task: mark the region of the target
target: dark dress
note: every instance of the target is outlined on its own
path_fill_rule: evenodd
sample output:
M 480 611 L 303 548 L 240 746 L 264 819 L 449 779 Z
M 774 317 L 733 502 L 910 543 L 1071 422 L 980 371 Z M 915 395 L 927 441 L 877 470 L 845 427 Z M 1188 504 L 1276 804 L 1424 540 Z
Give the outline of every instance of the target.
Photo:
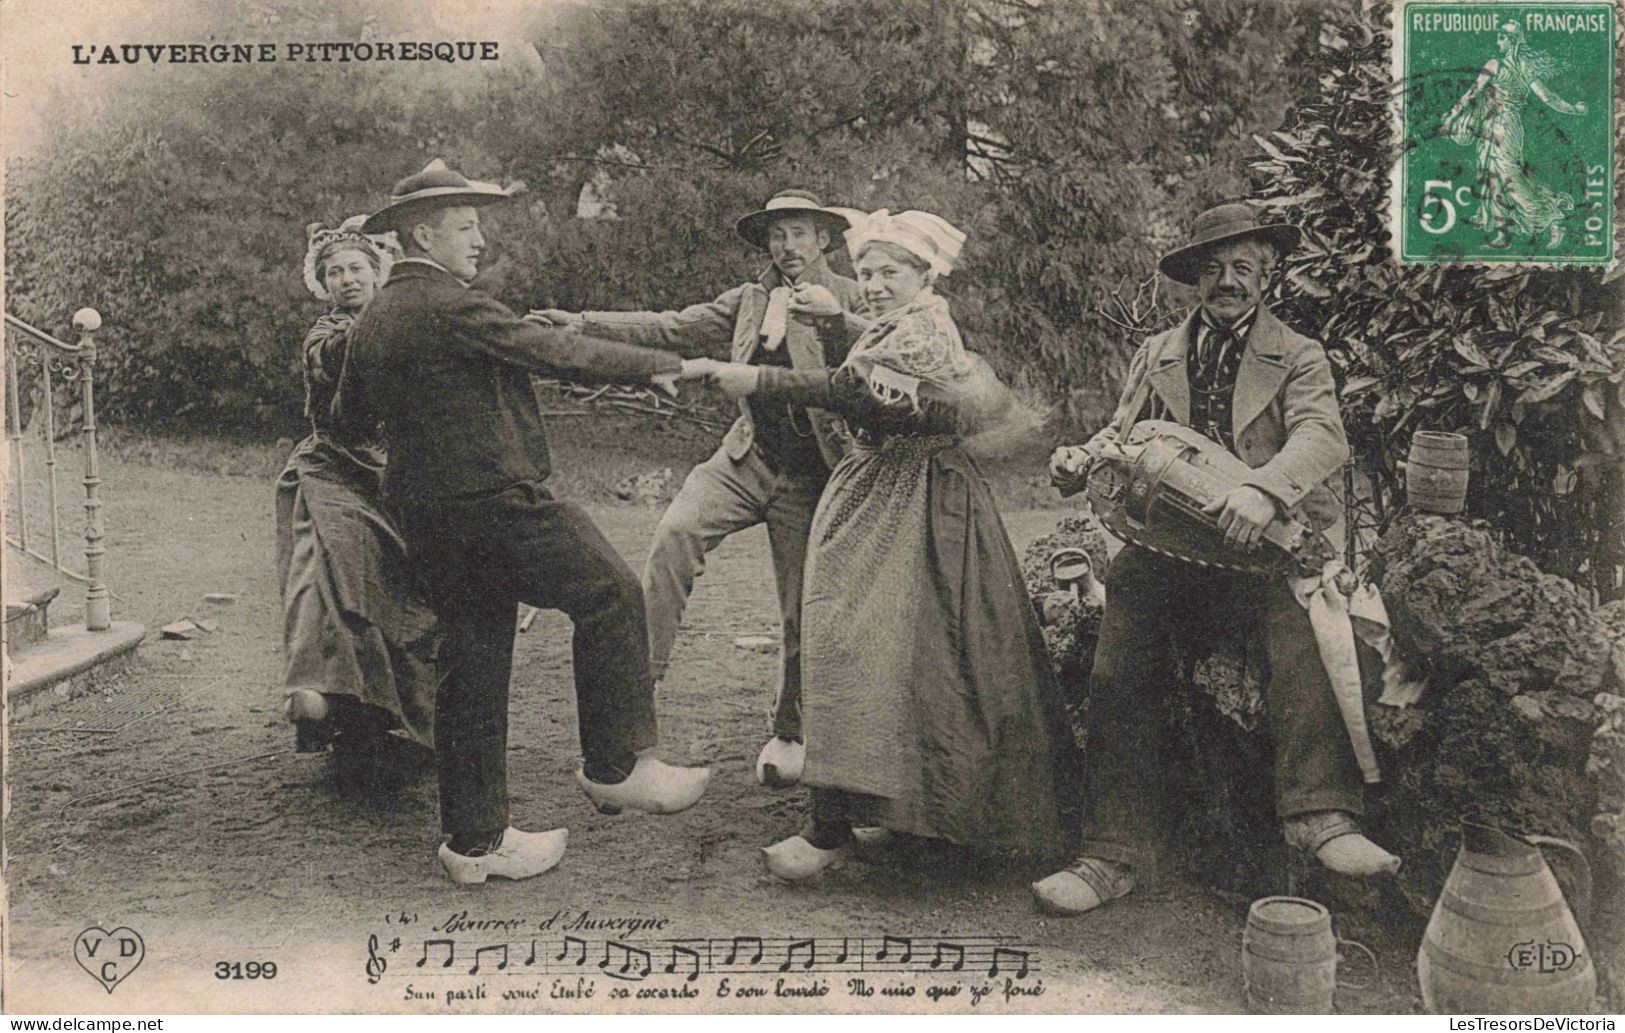
M 1043 855 L 1066 845 L 1056 792 L 1075 760 L 1061 693 L 1014 553 L 985 480 L 960 441 L 961 416 L 950 402 L 922 398 L 918 410 L 882 403 L 849 368 L 836 373 L 765 370 L 758 394 L 825 408 L 844 415 L 855 432 L 856 447 L 834 470 L 811 529 L 803 604 L 803 663 L 807 785 L 873 797 L 867 806 L 887 829 L 984 849 Z
M 339 431 L 330 413 L 335 383 L 343 363 L 352 316 L 340 308 L 320 318 L 305 339 L 302 351 L 308 416 L 313 432 L 295 447 L 276 483 L 277 563 L 284 615 L 285 690 L 305 688 L 370 704 L 368 708 L 340 705 L 340 710 L 354 723 L 399 729 L 432 748 L 438 636 L 434 617 L 416 590 L 401 536 L 380 503 L 384 453 L 352 432 Z M 301 748 L 315 748 L 320 742 L 301 737 Z

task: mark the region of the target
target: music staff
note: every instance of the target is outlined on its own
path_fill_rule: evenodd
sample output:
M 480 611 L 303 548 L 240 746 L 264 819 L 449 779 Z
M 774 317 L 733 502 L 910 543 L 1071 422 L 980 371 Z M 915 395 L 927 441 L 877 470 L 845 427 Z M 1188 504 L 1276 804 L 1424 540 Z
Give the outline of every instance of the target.
M 420 948 L 411 970 L 413 977 L 511 972 L 515 974 L 566 975 L 580 974 L 591 951 L 598 973 L 615 980 L 642 981 L 657 972 L 695 982 L 701 975 L 910 973 L 943 976 L 965 972 L 985 972 L 987 976 L 1023 980 L 1040 970 L 1032 946 L 1005 936 L 921 938 L 884 934 L 878 937 L 766 937 L 743 935 L 721 938 L 694 938 L 629 941 L 608 939 L 591 941 L 575 936 L 492 942 L 433 937 L 409 946 L 396 939 L 388 947 L 388 955 Z M 406 978 L 407 972 L 390 968 L 375 935 L 367 938 L 364 971 L 370 983 Z M 460 958 L 470 967 L 449 972 Z

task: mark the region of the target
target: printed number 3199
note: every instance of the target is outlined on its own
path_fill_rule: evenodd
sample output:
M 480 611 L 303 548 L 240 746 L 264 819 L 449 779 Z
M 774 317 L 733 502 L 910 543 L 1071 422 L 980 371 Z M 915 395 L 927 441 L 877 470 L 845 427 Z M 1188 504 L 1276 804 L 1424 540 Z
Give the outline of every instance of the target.
M 277 974 L 277 964 L 268 961 L 232 962 L 219 961 L 215 964 L 214 971 L 216 978 L 222 980 L 231 979 L 235 980 L 274 979 Z

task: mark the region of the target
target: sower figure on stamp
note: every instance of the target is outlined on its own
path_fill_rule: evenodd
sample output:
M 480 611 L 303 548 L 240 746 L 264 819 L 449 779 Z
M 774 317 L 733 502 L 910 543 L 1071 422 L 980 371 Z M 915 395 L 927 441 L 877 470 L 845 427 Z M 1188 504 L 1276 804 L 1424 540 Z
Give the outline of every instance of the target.
M 626 808 L 669 814 L 693 805 L 705 791 L 709 769 L 669 767 L 652 755 L 656 731 L 643 599 L 633 574 L 581 508 L 554 498 L 543 484 L 551 470 L 546 435 L 529 378 L 531 370 L 669 385 L 685 364 L 671 353 L 590 338 L 520 318 L 484 292 L 470 288 L 484 243 L 476 208 L 505 199 L 511 191 L 469 180 L 437 161 L 396 185 L 389 205 L 366 220 L 367 233 L 396 232 L 405 254 L 353 330 L 352 350 L 340 383 L 351 413 L 381 424 L 388 453 L 384 491 L 400 512 L 409 553 L 420 567 L 446 638 L 443 654 L 447 675 L 436 696 L 435 717 L 442 825 L 451 840 L 440 848 L 440 860 L 454 882 L 535 876 L 555 865 L 565 849 L 566 829 L 533 834 L 509 827 L 506 757 L 509 688 L 517 602 L 564 611 L 574 622 L 573 661 L 583 764 L 576 777 L 589 799 L 607 814 Z
M 1198 566 L 1128 543 L 1115 557 L 1106 576 L 1106 606 L 1090 679 L 1082 851 L 1076 864 L 1034 885 L 1044 909 L 1075 915 L 1127 893 L 1158 857 L 1166 813 L 1161 766 L 1165 764 L 1169 637 L 1173 628 L 1220 621 L 1237 630 L 1262 632 L 1270 672 L 1265 694 L 1275 758 L 1275 797 L 1286 840 L 1337 872 L 1359 876 L 1394 872 L 1400 861 L 1361 835 L 1357 819 L 1363 811 L 1362 776 L 1319 654 L 1313 627 L 1285 580 Z M 1191 243 L 1164 256 L 1159 267 L 1171 279 L 1198 287 L 1199 308 L 1178 326 L 1151 338 L 1136 352 L 1113 422 L 1081 447 L 1060 447 L 1051 458 L 1051 476 L 1064 491 L 1078 487 L 1095 459 L 1141 419 L 1165 419 L 1189 426 L 1231 450 L 1254 474 L 1210 508 L 1229 545 L 1252 549 L 1278 512 L 1292 511 L 1320 532 L 1341 519 L 1341 506 L 1325 484 L 1349 455 L 1331 371 L 1322 346 L 1279 323 L 1261 299 L 1273 267 L 1300 239 L 1293 225 L 1261 224 L 1249 205 L 1225 204 L 1197 216 Z
M 1519 21 L 1502 23 L 1496 38 L 1499 54 L 1484 65 L 1478 77 L 1443 119 L 1443 130 L 1455 142 L 1475 148 L 1477 158 L 1479 207 L 1472 217 L 1473 224 L 1485 230 L 1490 248 L 1509 248 L 1513 232 L 1530 239 L 1549 231 L 1548 248 L 1556 248 L 1563 240 L 1563 220 L 1575 207 L 1574 199 L 1538 183 L 1525 159 L 1523 110 L 1531 93 L 1553 110 L 1565 115 L 1583 115 L 1589 110 L 1583 101 L 1570 103 L 1555 94 L 1543 81 L 1557 69 L 1553 58 L 1531 48 Z
M 845 428 L 829 412 L 777 402 L 740 400 L 740 414 L 715 454 L 693 469 L 656 530 L 642 580 L 649 611 L 651 657 L 656 681 L 664 676 L 688 596 L 704 568 L 705 556 L 729 535 L 766 522 L 772 554 L 781 614 L 781 670 L 771 737 L 755 765 L 759 782 L 782 787 L 799 782 L 805 755 L 801 724 L 801 614 L 802 574 L 813 513 L 833 467 L 845 450 Z M 825 253 L 841 245 L 848 220 L 822 208 L 811 194 L 790 189 L 774 196 L 763 209 L 739 218 L 735 229 L 749 243 L 768 252 L 773 263 L 756 281 L 728 290 L 713 301 L 667 312 L 542 312 L 545 317 L 596 336 L 671 349 L 687 356 L 717 355 L 753 365 L 799 369 L 840 367 L 857 332 L 868 324 L 850 316 L 862 303 L 856 282 L 829 269 Z

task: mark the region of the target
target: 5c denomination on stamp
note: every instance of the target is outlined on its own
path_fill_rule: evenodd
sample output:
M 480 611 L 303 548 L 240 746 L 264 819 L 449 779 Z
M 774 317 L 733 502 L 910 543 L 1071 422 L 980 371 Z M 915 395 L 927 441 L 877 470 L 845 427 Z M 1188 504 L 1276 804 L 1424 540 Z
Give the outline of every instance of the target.
M 1401 167 L 1394 176 L 1396 231 L 1402 261 L 1607 265 L 1614 255 L 1614 6 L 1609 2 L 1507 3 L 1412 0 L 1395 8 L 1395 75 L 1401 85 Z

